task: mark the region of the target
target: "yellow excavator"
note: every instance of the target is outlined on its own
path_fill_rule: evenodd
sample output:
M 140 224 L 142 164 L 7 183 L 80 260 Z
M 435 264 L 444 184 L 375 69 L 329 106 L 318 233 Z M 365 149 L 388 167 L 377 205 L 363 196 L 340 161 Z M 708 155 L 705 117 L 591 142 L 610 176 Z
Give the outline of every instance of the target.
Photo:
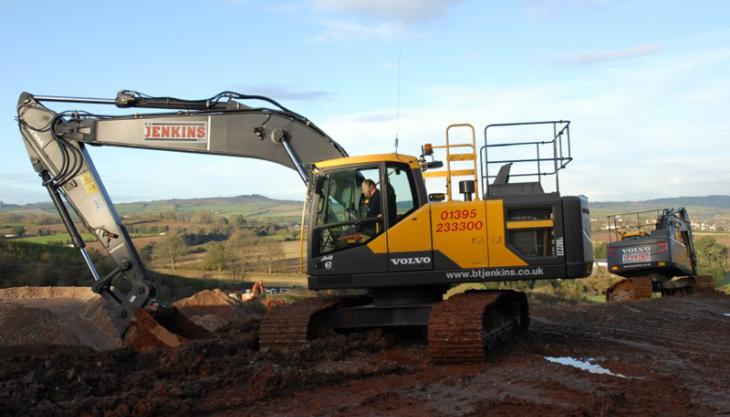
M 17 104 L 19 128 L 31 161 L 94 277 L 92 288 L 107 300 L 115 324 L 130 345 L 177 346 L 181 340 L 205 335 L 156 298 L 154 287 L 92 163 L 89 149 L 95 146 L 113 146 L 257 158 L 277 163 L 296 170 L 308 188 L 302 219 L 302 255 L 310 290 L 362 289 L 359 295 L 316 297 L 276 308 L 262 319 L 259 345 L 274 348 L 303 344 L 325 331 L 347 332 L 370 328 L 427 328 L 429 355 L 434 362 L 482 360 L 500 342 L 529 326 L 529 312 L 525 293 L 503 289 L 468 291 L 444 300 L 446 291 L 459 284 L 581 278 L 590 275 L 593 259 L 588 202 L 584 196 L 560 196 L 558 174 L 570 161 L 570 121 L 493 124 L 484 127 L 483 145 L 477 143 L 476 129 L 466 123 L 447 127 L 444 144 L 425 144 L 419 157 L 397 153 L 351 156 L 312 122 L 267 97 L 224 92 L 203 101 L 151 96 L 123 90 L 113 99 L 44 96 L 22 93 Z M 95 235 L 117 267 L 104 277 L 98 274 L 68 209 L 72 208 L 85 228 Z M 54 112 L 44 103 L 110 104 L 122 108 L 157 108 L 163 112 L 108 116 L 79 111 Z M 493 138 L 512 128 L 545 129 L 545 136 L 534 140 L 495 143 Z M 428 193 L 426 181 L 445 184 L 445 193 Z M 518 149 L 519 158 L 506 159 L 495 156 L 505 149 Z M 545 177 L 555 178 L 555 192 L 543 191 Z M 242 102 L 265 103 L 255 108 Z M 462 141 L 453 139 L 460 130 Z

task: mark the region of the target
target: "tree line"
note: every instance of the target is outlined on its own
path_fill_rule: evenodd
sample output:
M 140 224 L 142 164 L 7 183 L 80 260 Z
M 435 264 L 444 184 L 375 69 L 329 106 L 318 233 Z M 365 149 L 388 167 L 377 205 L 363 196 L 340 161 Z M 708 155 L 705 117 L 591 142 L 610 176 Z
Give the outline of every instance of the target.
M 168 234 L 142 250 L 143 259 L 161 264 L 173 270 L 177 269 L 182 258 L 194 251 L 204 251 L 203 259 L 201 264 L 192 266 L 211 271 L 225 272 L 230 278 L 242 279 L 249 272 L 266 272 L 270 274 L 281 271 L 280 263 L 284 260 L 284 253 L 281 241 L 264 239 L 252 230 L 246 229 L 237 229 L 229 237 L 224 234 L 212 233 L 200 234 L 174 233 Z M 195 245 L 203 245 L 202 249 Z

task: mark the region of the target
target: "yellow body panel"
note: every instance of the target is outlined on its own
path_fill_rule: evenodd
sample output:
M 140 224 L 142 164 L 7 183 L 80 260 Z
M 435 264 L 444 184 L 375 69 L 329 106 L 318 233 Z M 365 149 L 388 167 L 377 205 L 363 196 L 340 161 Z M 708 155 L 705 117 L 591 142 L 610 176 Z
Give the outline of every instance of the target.
M 378 254 L 383 254 L 388 252 L 388 244 L 387 237 L 386 233 L 382 233 L 369 242 L 367 246 L 373 253 Z
M 461 154 L 449 154 L 448 157 L 450 161 L 461 161 L 474 160 L 476 159 L 476 155 L 472 153 L 463 153 Z
M 364 163 L 399 162 L 408 164 L 412 168 L 419 168 L 420 166 L 416 157 L 402 154 L 390 153 L 392 154 L 381 154 L 365 155 L 342 158 L 339 158 L 316 162 L 315 166 L 320 169 Z
M 628 238 L 638 237 L 647 235 L 647 233 L 643 231 L 629 231 L 621 234 L 621 238 L 623 239 Z
M 443 203 L 431 205 L 431 230 L 433 238 L 433 249 L 438 251 L 463 268 L 476 268 L 489 266 L 487 243 L 487 227 L 484 201 L 451 201 Z M 503 228 L 503 224 L 498 224 L 494 226 Z
M 492 200 L 478 201 L 454 201 L 424 205 L 403 219 L 385 233 L 378 236 L 366 245 L 375 254 L 438 251 L 462 268 L 507 267 L 527 266 L 526 262 L 508 248 L 505 233 L 504 206 L 502 200 Z M 509 222 L 510 228 L 522 228 L 553 227 L 552 220 Z M 436 264 L 436 269 L 441 268 Z
M 552 220 L 530 220 L 526 221 L 507 221 L 507 229 L 524 229 L 547 228 L 553 228 L 554 224 Z
M 475 171 L 471 169 L 459 169 L 461 170 L 439 171 L 425 171 L 422 175 L 426 178 L 442 177 L 461 176 L 473 176 Z
M 505 234 L 504 205 L 502 200 L 488 200 L 484 202 L 486 206 L 488 228 L 489 256 L 491 267 L 514 266 L 524 266 L 528 264 L 507 248 L 507 244 Z
M 432 251 L 430 205 L 424 205 L 399 222 L 387 232 L 388 246 L 391 253 L 412 252 L 423 252 Z

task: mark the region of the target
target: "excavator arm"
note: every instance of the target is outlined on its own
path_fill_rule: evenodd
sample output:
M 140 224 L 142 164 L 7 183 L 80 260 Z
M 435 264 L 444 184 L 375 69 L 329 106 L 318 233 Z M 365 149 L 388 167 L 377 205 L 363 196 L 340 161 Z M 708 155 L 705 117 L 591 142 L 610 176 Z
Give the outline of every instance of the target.
M 306 185 L 314 162 L 347 156 L 345 150 L 306 118 L 285 108 L 269 98 L 225 92 L 204 100 L 185 100 L 168 97 L 152 97 L 129 91 L 121 91 L 115 99 L 105 99 L 41 96 L 22 92 L 17 105 L 19 128 L 32 164 L 41 179 L 72 238 L 74 246 L 79 249 L 95 280 L 91 288 L 105 298 L 112 313 L 112 320 L 120 334 L 124 334 L 136 310 L 157 304 L 155 287 L 114 207 L 88 152 L 88 146 L 115 146 L 255 158 L 274 162 L 296 170 Z M 81 111 L 54 112 L 41 103 L 53 102 L 114 105 L 121 108 L 153 108 L 169 110 L 162 113 L 135 114 L 123 116 L 107 116 Z M 102 277 L 95 267 L 74 221 L 79 221 L 95 236 L 116 266 L 108 275 Z M 273 107 L 249 107 L 238 101 L 252 99 L 266 102 Z

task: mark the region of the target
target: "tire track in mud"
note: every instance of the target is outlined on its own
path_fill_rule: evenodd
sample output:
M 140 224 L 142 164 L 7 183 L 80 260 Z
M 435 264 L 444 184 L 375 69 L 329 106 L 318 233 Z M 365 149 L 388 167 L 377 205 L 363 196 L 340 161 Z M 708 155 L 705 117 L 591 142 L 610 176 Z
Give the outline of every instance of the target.
M 605 344 L 602 348 L 589 350 L 588 354 L 609 356 L 609 362 L 627 367 L 632 361 L 635 369 L 645 375 L 661 374 L 675 377 L 676 383 L 687 394 L 687 401 L 703 405 L 707 410 L 707 415 L 727 415 L 730 411 L 730 397 L 726 393 L 730 388 L 730 362 L 726 347 L 730 341 L 730 318 L 721 315 L 730 309 L 730 297 L 714 294 L 707 294 L 623 303 L 618 308 L 610 305 L 596 306 L 585 312 L 577 311 L 575 315 L 570 315 L 565 311 L 546 309 L 541 317 L 534 319 L 533 331 L 543 333 L 557 340 L 569 335 L 569 340 L 582 334 L 600 344 Z M 562 345 L 554 348 L 555 352 L 568 347 Z
M 548 320 L 535 317 L 533 330 L 538 329 L 548 332 L 565 333 L 585 333 L 599 337 L 608 337 L 631 340 L 642 340 L 669 348 L 675 353 L 711 355 L 721 357 L 726 355 L 726 348 L 717 341 L 725 336 L 730 329 L 730 318 L 721 315 L 723 311 L 730 311 L 730 299 L 723 297 L 714 297 L 701 300 L 694 297 L 685 297 L 673 299 L 669 302 L 665 299 L 661 299 L 622 303 L 615 308 L 611 305 L 597 306 L 591 309 L 590 314 L 582 310 L 575 312 L 569 317 L 550 310 L 546 313 L 557 316 Z

